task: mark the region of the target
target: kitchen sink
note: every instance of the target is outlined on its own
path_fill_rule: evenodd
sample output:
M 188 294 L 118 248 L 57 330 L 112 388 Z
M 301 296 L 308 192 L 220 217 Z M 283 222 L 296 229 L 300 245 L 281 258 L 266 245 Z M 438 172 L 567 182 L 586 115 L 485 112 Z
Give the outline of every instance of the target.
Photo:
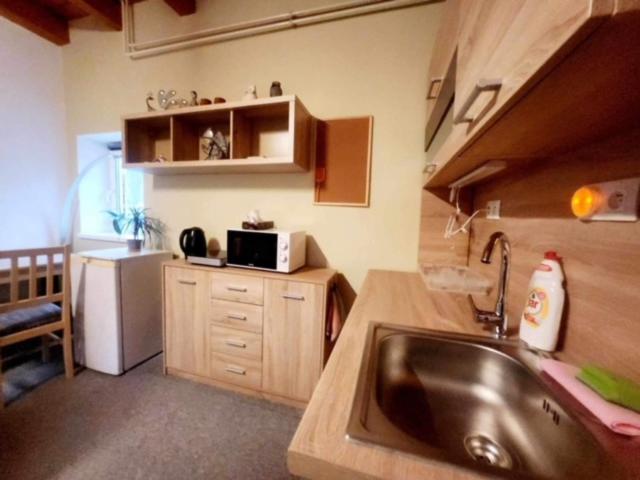
M 593 435 L 566 411 L 542 380 L 537 365 L 540 358 L 538 353 L 521 347 L 518 343 L 473 336 L 399 327 L 373 323 L 370 327 L 347 431 L 348 439 L 372 443 L 434 461 L 446 462 L 457 467 L 496 477 L 561 479 L 576 478 L 623 478 L 622 474 L 606 454 Z

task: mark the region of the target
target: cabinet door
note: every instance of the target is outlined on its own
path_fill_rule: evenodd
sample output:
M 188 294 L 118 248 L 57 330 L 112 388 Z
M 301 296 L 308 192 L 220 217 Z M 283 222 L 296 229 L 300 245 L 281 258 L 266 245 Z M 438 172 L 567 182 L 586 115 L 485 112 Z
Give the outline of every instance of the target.
M 320 375 L 322 367 L 323 323 L 322 319 L 323 311 L 324 287 L 319 285 L 268 279 L 265 283 L 265 303 L 263 333 L 263 388 L 266 392 L 304 401 L 309 400 Z
M 596 27 L 610 12 L 611 2 L 598 0 L 475 0 L 465 3 L 461 15 L 458 43 L 454 108 L 454 123 L 464 126 L 467 133 L 475 129 L 482 120 L 489 118 L 509 101 L 514 101 L 547 73 Z
M 442 17 L 436 38 L 432 49 L 427 87 L 427 122 L 425 132 L 425 149 L 428 149 L 440 125 L 454 94 L 455 82 L 455 55 L 459 27 L 460 7 L 460 0 L 447 0 L 443 7 Z
M 165 305 L 165 346 L 166 366 L 189 373 L 204 376 L 208 376 L 209 351 L 208 346 L 209 332 L 207 326 L 207 310 L 209 302 L 209 276 L 207 272 L 189 269 L 170 267 L 165 267 L 164 271 Z

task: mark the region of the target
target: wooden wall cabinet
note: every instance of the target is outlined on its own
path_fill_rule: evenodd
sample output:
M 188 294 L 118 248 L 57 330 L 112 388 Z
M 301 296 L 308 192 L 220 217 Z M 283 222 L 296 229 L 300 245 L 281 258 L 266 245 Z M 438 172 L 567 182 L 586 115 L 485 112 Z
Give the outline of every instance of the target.
M 313 161 L 315 121 L 298 98 L 294 96 L 283 96 L 256 100 L 172 109 L 127 116 L 123 117 L 123 164 L 125 168 L 140 169 L 153 174 L 239 173 L 272 172 L 302 172 L 308 170 Z M 207 160 L 201 146 L 200 137 L 207 128 L 223 132 L 230 145 L 229 159 Z M 161 155 L 165 158 L 165 162 L 154 161 Z
M 335 274 L 334 270 L 306 268 L 288 275 L 233 268 L 215 269 L 190 265 L 182 261 L 172 261 L 164 264 L 164 322 L 165 372 L 194 380 L 240 391 L 299 406 L 309 400 L 323 368 L 323 360 L 329 346 L 325 339 L 327 297 Z
M 427 188 L 446 186 L 490 159 L 503 159 L 516 166 L 518 161 L 563 153 L 605 137 L 628 125 L 640 106 L 640 93 L 628 91 L 637 79 L 640 62 L 636 49 L 640 38 L 640 7 L 637 2 L 600 0 L 562 0 L 551 2 L 532 0 L 479 0 L 466 3 L 461 11 L 458 31 L 455 77 L 454 128 L 435 157 L 436 170 L 424 176 Z
M 441 22 L 432 51 L 429 67 L 426 102 L 427 112 L 427 122 L 425 130 L 425 149 L 429 148 L 446 112 L 454 97 L 455 85 L 456 50 L 457 46 L 458 32 L 461 10 L 461 0 L 448 0 L 445 4 Z

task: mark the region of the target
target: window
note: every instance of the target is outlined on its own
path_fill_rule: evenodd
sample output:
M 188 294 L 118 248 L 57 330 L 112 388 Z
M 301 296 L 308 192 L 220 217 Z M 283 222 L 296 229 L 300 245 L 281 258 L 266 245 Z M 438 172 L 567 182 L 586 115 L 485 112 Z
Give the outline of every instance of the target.
M 118 211 L 127 211 L 130 207 L 144 207 L 144 176 L 142 172 L 135 171 L 122 168 L 121 136 L 119 132 L 105 134 L 83 135 L 78 137 L 78 174 L 83 176 L 79 184 L 78 192 L 80 233 L 80 237 L 110 240 L 117 240 L 118 236 L 113 228 L 110 216 L 105 212 L 109 210 Z

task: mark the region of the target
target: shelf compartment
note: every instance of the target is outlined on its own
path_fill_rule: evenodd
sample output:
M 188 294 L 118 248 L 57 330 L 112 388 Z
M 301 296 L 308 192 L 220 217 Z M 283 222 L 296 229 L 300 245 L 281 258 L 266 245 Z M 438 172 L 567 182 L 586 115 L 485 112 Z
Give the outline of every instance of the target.
M 230 140 L 231 124 L 230 111 L 218 110 L 200 112 L 188 115 L 174 115 L 171 119 L 172 132 L 173 162 L 190 161 L 211 161 L 206 159 L 206 154 L 201 147 L 202 143 L 201 136 L 207 128 L 212 128 L 213 132 L 221 131 L 228 141 Z
M 257 161 L 261 159 L 293 157 L 293 129 L 291 123 L 291 113 L 292 103 L 282 103 L 241 108 L 232 110 L 232 159 L 249 159 Z
M 171 123 L 169 117 L 152 117 L 150 118 L 128 119 L 124 122 L 125 136 L 127 140 L 124 145 L 126 162 L 128 164 L 134 164 L 151 162 L 161 154 L 169 161 L 173 160 L 173 152 L 171 138 Z

